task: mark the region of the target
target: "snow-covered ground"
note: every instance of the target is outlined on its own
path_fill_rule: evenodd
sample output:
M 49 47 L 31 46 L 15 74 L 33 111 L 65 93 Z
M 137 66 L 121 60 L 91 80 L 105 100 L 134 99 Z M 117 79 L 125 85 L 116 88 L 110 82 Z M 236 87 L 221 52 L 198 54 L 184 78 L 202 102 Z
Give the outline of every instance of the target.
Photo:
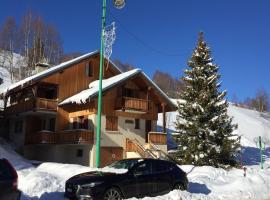
M 190 186 L 188 191 L 179 191 L 175 190 L 166 195 L 153 198 L 145 197 L 144 200 L 152 199 L 157 200 L 213 200 L 236 199 L 243 200 L 247 199 L 258 200 L 270 200 L 270 149 L 266 148 L 265 154 L 266 160 L 264 164 L 264 169 L 260 169 L 259 162 L 259 152 L 255 145 L 254 138 L 259 136 L 263 137 L 265 141 L 269 141 L 270 137 L 270 115 L 229 105 L 229 114 L 234 117 L 234 122 L 238 123 L 239 127 L 236 133 L 243 136 L 241 141 L 243 156 L 243 162 L 247 169 L 247 174 L 245 178 L 243 175 L 244 171 L 241 169 L 236 169 L 226 170 L 214 168 L 209 166 L 197 167 L 191 165 L 179 166 L 187 172 Z M 32 166 L 29 161 L 22 158 L 12 150 L 13 149 L 2 140 L 0 140 L 0 157 L 7 157 L 17 169 L 19 177 L 19 188 L 24 192 L 21 199 L 26 200 L 30 199 L 57 200 L 64 199 L 63 194 L 65 181 L 70 177 L 76 174 L 88 171 L 92 171 L 96 169 L 77 165 L 54 163 L 43 163 L 37 167 Z M 176 113 L 169 113 L 167 120 L 168 128 L 173 129 L 173 122 L 176 116 Z M 159 123 L 162 123 L 162 118 L 159 118 Z M 101 169 L 105 171 L 110 169 Z M 136 198 L 131 199 L 135 200 Z

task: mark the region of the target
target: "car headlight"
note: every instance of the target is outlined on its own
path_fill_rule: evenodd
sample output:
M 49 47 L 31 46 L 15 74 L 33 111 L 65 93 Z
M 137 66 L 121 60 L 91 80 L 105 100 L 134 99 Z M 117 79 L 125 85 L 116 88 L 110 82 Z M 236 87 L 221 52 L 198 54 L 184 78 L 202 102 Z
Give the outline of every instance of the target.
M 81 185 L 82 188 L 89 188 L 90 186 L 90 188 L 94 187 L 103 183 L 103 181 L 98 181 L 100 182 L 94 182 L 87 184 Z

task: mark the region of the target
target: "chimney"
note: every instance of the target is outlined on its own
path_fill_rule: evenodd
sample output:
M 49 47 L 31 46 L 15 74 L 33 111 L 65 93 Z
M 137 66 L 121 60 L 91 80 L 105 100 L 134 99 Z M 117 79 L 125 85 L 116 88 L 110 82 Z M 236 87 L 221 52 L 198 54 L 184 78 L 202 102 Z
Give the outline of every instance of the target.
M 42 63 L 38 62 L 40 63 L 36 63 L 35 68 L 36 66 L 36 72 L 38 73 L 46 70 L 50 68 L 48 67 L 51 66 L 47 63 Z

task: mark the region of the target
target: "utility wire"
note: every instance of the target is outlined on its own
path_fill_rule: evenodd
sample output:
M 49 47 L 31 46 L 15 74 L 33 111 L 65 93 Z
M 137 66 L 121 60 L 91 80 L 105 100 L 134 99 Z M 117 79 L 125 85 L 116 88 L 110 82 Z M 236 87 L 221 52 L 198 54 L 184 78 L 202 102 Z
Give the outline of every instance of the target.
M 177 54 L 174 54 L 168 53 L 164 51 L 159 50 L 148 44 L 135 35 L 135 34 L 128 30 L 128 28 L 120 22 L 120 20 L 116 17 L 109 11 L 108 10 L 108 14 L 116 21 L 121 25 L 122 30 L 123 30 L 131 36 L 139 43 L 145 47 L 151 50 L 156 53 L 160 54 L 161 55 L 173 57 L 187 56 L 186 55 L 185 53 L 178 54 L 180 53 Z

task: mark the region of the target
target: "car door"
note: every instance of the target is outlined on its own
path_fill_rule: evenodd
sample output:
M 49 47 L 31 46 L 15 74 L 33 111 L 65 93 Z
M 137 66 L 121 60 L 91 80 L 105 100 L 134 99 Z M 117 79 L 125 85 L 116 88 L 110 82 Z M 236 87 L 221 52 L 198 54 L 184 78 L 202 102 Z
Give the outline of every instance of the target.
M 135 185 L 134 190 L 135 188 L 136 197 L 152 196 L 154 189 L 154 177 L 152 171 L 152 165 L 151 161 L 147 160 L 139 163 L 135 166 L 134 167 L 132 171 L 134 177 Z
M 13 177 L 11 175 L 10 170 L 4 161 L 0 160 L 0 199 L 1 199 L 12 193 L 12 183 Z
M 172 172 L 172 168 L 170 164 L 170 163 L 167 162 L 162 160 L 156 160 L 154 163 L 153 167 L 154 181 L 154 192 L 155 194 L 159 194 L 166 193 L 171 190 L 172 184 L 172 176 L 173 176 Z

